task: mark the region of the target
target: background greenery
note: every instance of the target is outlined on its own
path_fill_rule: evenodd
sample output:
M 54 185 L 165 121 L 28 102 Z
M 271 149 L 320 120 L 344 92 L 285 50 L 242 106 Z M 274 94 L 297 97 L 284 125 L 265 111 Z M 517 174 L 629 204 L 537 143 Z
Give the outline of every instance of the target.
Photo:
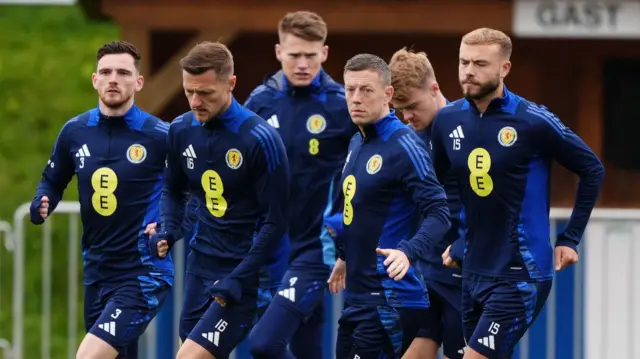
M 0 219 L 11 221 L 16 207 L 31 199 L 60 128 L 67 120 L 97 104 L 96 94 L 91 85 L 90 77 L 95 68 L 95 52 L 103 44 L 118 38 L 118 30 L 112 23 L 89 21 L 79 7 L 65 6 L 0 6 Z M 41 341 L 42 245 L 40 228 L 27 224 L 28 234 L 25 241 L 26 267 L 24 358 L 38 358 L 41 354 Z M 53 277 L 51 359 L 67 358 L 67 280 L 68 246 L 81 244 L 67 242 L 67 218 L 54 216 L 53 259 Z M 11 253 L 0 246 L 0 338 L 11 339 L 11 304 L 12 266 Z M 82 316 L 82 297 L 76 298 L 78 305 L 78 341 L 82 338 L 84 331 Z M 75 181 L 69 185 L 64 200 L 78 199 Z M 81 285 L 81 272 L 76 278 Z M 82 296 L 82 285 L 78 293 Z

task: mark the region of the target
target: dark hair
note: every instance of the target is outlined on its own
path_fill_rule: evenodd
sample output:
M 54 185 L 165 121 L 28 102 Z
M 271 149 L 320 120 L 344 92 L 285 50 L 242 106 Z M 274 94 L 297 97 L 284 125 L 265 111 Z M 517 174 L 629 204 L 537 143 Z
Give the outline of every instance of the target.
M 215 72 L 219 79 L 225 79 L 233 74 L 234 70 L 234 66 L 233 57 L 230 51 L 223 43 L 207 42 L 200 43 L 193 47 L 185 57 L 180 60 L 180 65 L 183 70 L 193 75 L 199 75 L 211 70 Z
M 138 71 L 140 70 L 141 55 L 136 46 L 128 42 L 124 41 L 113 41 L 104 45 L 98 49 L 97 54 L 97 62 L 106 55 L 119 54 L 128 54 L 133 57 L 135 66 Z
M 388 64 L 381 58 L 372 54 L 358 54 L 348 60 L 344 68 L 344 74 L 348 71 L 364 71 L 368 70 L 377 72 L 379 75 L 383 86 L 388 86 L 391 82 L 391 76 Z
M 327 26 L 322 17 L 315 13 L 307 11 L 299 11 L 295 12 L 287 13 L 280 21 L 278 25 L 278 31 L 281 42 L 284 35 L 289 34 L 300 38 L 307 41 L 325 41 L 327 36 Z

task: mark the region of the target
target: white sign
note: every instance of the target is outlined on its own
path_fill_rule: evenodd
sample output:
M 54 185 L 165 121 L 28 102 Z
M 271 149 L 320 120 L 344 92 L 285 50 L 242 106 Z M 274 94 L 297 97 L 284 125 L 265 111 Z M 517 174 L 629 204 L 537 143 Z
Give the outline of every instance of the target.
M 529 0 L 516 0 L 514 7 L 513 31 L 516 36 L 521 37 L 592 38 L 616 38 L 621 39 L 640 38 L 640 2 L 634 1 L 597 1 L 543 0 L 539 1 Z

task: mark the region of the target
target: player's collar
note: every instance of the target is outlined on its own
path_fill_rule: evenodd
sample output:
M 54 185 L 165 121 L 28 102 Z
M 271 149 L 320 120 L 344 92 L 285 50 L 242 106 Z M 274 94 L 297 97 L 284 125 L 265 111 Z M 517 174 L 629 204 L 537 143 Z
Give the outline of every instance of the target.
M 424 129 L 420 131 L 415 131 L 418 136 L 422 138 L 427 137 L 431 137 L 432 127 L 433 124 L 431 124 Z
M 128 111 L 124 115 L 120 116 L 110 116 L 103 114 L 100 110 L 98 105 L 97 109 L 98 121 L 102 122 L 106 124 L 114 125 L 120 123 L 125 123 L 129 127 L 136 127 L 136 124 L 140 117 L 138 114 L 140 111 L 134 103 Z
M 217 116 L 214 120 L 219 120 L 223 123 L 233 122 L 238 116 L 242 110 L 242 106 L 238 103 L 232 94 L 232 100 L 230 106 L 221 114 Z M 211 122 L 213 121 L 208 121 Z
M 391 124 L 395 121 L 399 121 L 399 120 L 395 113 L 395 109 L 390 109 L 390 113 L 373 123 L 361 127 L 364 137 L 368 139 L 380 136 L 380 134 L 385 133 L 390 124 Z
M 505 112 L 510 113 L 515 113 L 515 109 L 512 105 L 516 103 L 514 100 L 514 96 L 507 88 L 506 84 L 503 84 L 503 88 L 504 96 L 496 98 L 491 101 L 490 106 L 494 106 L 495 109 L 499 109 Z
M 487 110 L 500 111 L 505 112 L 511 114 L 515 114 L 518 104 L 517 96 L 508 90 L 506 84 L 503 84 L 503 88 L 504 96 L 495 98 L 489 103 Z M 466 99 L 462 105 L 461 109 L 463 110 L 471 108 L 478 112 L 477 108 L 473 102 Z
M 306 95 L 306 94 L 322 92 L 323 87 L 323 82 L 324 70 L 321 68 L 317 75 L 314 78 L 308 86 L 298 87 L 300 86 L 293 86 L 286 77 L 282 71 L 282 85 L 284 92 L 290 95 Z

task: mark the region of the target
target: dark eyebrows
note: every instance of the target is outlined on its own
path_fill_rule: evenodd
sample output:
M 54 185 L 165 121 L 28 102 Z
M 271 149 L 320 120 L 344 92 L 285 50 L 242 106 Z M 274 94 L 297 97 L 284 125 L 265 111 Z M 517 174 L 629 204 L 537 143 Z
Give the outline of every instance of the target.
M 117 72 L 131 74 L 132 72 L 131 70 L 123 68 L 112 68 L 106 67 L 98 70 L 99 73 L 106 72 L 114 71 L 115 70 Z
M 309 57 L 316 56 L 319 54 L 316 52 L 292 52 L 287 54 L 290 56 L 302 56 Z

